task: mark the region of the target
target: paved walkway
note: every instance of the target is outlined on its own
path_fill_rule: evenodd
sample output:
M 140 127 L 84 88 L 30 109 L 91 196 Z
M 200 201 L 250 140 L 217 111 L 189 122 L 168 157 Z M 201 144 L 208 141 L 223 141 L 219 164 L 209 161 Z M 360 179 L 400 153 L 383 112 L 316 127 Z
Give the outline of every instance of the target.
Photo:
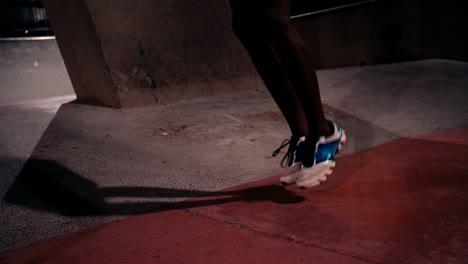
M 184 262 L 198 254 L 209 262 L 206 252 L 235 263 L 239 258 L 276 263 L 272 258 L 299 262 L 304 253 L 321 259 L 318 263 L 340 259 L 346 261 L 407 262 L 464 263 L 466 240 L 456 234 L 467 234 L 460 223 L 466 209 L 458 202 L 466 199 L 466 185 L 460 177 L 466 174 L 466 155 L 463 151 L 466 129 L 415 140 L 414 135 L 434 133 L 468 126 L 468 63 L 447 60 L 429 60 L 394 64 L 321 70 L 318 74 L 326 115 L 348 131 L 348 142 L 332 179 L 324 186 L 307 192 L 277 186 L 277 177 L 264 179 L 280 172 L 279 159 L 271 159 L 271 153 L 289 133 L 286 123 L 264 87 L 248 93 L 201 98 L 172 104 L 120 110 L 73 104 L 60 104 L 71 99 L 72 89 L 55 42 L 31 42 L 18 45 L 1 42 L 0 61 L 0 187 L 0 262 L 13 263 L 41 256 L 33 263 L 53 257 L 91 258 L 108 255 L 109 250 L 123 262 L 125 255 L 143 263 L 153 251 L 155 259 L 167 259 L 171 253 L 173 262 Z M 103 249 L 102 235 L 112 238 L 112 247 Z M 131 240 L 131 232 L 140 236 L 141 242 Z M 407 144 L 422 151 L 423 155 L 406 148 Z M 45 240 L 25 250 L 21 247 Z M 129 254 L 130 247 L 138 250 L 138 254 Z M 86 243 L 70 242 L 72 237 Z M 218 191 L 238 185 L 231 191 Z M 232 234 L 219 236 L 219 231 Z M 150 251 L 151 244 L 159 249 Z M 291 225 L 283 225 L 291 219 Z
M 283 187 L 278 184 L 278 177 L 271 177 L 218 192 L 207 192 L 201 197 L 179 203 L 160 212 L 126 218 L 82 231 L 53 238 L 27 247 L 1 253 L 0 258 L 1 263 L 468 263 L 468 166 L 468 127 L 438 133 L 401 139 L 343 157 L 338 159 L 334 174 L 326 183 L 314 189 L 301 190 L 293 186 Z

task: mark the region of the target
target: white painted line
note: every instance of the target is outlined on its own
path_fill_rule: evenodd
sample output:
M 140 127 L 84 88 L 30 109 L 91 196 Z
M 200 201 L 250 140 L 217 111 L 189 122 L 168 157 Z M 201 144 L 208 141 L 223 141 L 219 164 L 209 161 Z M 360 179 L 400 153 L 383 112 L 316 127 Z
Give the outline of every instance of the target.
M 0 41 L 18 41 L 35 40 L 50 40 L 55 39 L 55 36 L 37 36 L 35 37 L 12 37 L 0 38 Z
M 289 17 L 292 19 L 304 17 L 322 13 L 328 12 L 345 8 L 356 6 L 368 3 L 378 1 L 376 0 L 366 0 L 360 2 L 336 7 L 325 9 L 317 11 L 296 15 Z
M 0 108 L 13 107 L 17 107 L 21 106 L 23 107 L 40 105 L 49 104 L 61 104 L 76 100 L 76 95 L 66 95 L 64 96 L 58 96 L 40 99 L 21 100 L 12 102 L 1 102 L 0 100 Z

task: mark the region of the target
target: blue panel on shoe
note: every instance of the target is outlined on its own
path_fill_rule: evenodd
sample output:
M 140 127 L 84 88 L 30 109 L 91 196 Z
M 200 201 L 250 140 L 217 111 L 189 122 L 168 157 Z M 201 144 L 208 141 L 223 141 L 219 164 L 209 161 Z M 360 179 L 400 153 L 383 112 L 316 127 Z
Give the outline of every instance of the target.
M 340 128 L 338 128 L 338 131 L 340 135 L 337 139 L 328 143 L 324 144 L 319 144 L 318 147 L 317 151 L 315 155 L 316 164 L 329 160 L 333 160 L 335 159 L 335 155 L 341 140 L 342 134 L 342 132 Z
M 335 155 L 336 149 L 337 149 L 340 142 L 339 140 L 325 144 L 320 144 L 318 147 L 317 153 L 315 154 L 316 164 L 327 160 L 333 160 L 335 159 Z

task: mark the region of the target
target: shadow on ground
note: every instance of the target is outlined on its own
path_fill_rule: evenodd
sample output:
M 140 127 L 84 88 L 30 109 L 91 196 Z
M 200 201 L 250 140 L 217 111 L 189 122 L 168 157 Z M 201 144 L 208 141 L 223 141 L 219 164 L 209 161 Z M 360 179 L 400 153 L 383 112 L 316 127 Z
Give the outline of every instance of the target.
M 160 211 L 198 207 L 240 201 L 256 202 L 261 201 L 268 201 L 280 204 L 298 203 L 304 201 L 303 197 L 278 185 L 270 185 L 244 189 L 236 191 L 220 191 L 216 192 L 174 189 L 155 187 L 139 187 L 135 186 L 121 187 L 99 187 L 96 183 L 77 174 L 56 162 L 50 160 L 30 159 L 26 163 L 15 182 L 5 196 L 3 201 L 37 210 L 50 211 L 63 215 L 73 216 L 108 215 L 129 215 Z M 159 202 L 154 201 L 134 202 L 128 202 L 128 198 L 166 198 L 211 197 L 210 199 L 202 199 L 177 202 Z M 127 202 L 107 202 L 108 198 L 124 198 Z
M 114 124 L 128 121 L 123 113 L 104 109 L 99 121 L 93 121 L 92 117 L 97 118 L 95 107 L 69 104 L 61 107 L 35 148 L 32 157 L 27 161 L 9 189 L 3 199 L 7 203 L 39 211 L 50 212 L 65 216 L 109 216 L 128 215 L 204 206 L 240 201 L 268 201 L 281 204 L 296 203 L 304 201 L 303 197 L 278 185 L 270 185 L 234 191 L 204 191 L 190 190 L 183 187 L 179 189 L 146 186 L 159 185 L 157 181 L 138 187 L 138 179 L 150 177 L 149 171 L 167 180 L 168 184 L 176 187 L 180 181 L 197 179 L 198 175 L 210 174 L 210 179 L 199 179 L 194 185 L 194 189 L 200 188 L 200 181 L 209 182 L 216 182 L 220 179 L 231 178 L 243 183 L 243 177 L 235 175 L 244 173 L 237 164 L 254 164 L 248 172 L 257 171 L 261 175 L 275 175 L 264 171 L 273 162 L 263 157 L 263 145 L 271 145 L 275 138 L 269 134 L 278 125 L 285 126 L 284 120 L 278 121 L 266 112 L 258 111 L 255 119 L 249 115 L 235 115 L 244 121 L 239 127 L 233 127 L 222 119 L 216 119 L 194 126 L 171 137 L 145 138 L 143 143 L 139 141 L 133 142 L 134 138 L 141 138 L 141 128 L 128 125 L 126 135 L 122 138 Z M 337 120 L 346 128 L 349 139 L 344 154 L 366 149 L 384 142 L 398 138 L 399 136 L 326 105 L 325 110 L 330 119 Z M 210 158 L 216 149 L 217 158 L 225 160 L 226 169 L 217 163 L 206 164 L 204 159 L 181 160 L 180 152 L 200 151 L 203 147 Z M 198 166 L 193 173 L 200 171 L 197 175 L 190 175 L 191 171 L 186 171 L 182 174 L 172 172 L 166 175 L 162 169 L 154 173 L 153 166 L 163 166 L 167 159 L 171 165 L 183 168 L 193 168 L 193 164 Z M 128 168 L 134 173 L 131 177 L 136 179 L 134 185 L 127 182 L 129 186 L 107 187 L 100 186 L 103 179 L 115 185 L 119 185 L 118 178 L 108 178 L 128 172 Z M 82 175 L 76 172 L 83 163 L 97 171 L 104 166 L 110 167 L 104 174 Z M 165 149 L 166 145 L 175 150 L 164 155 L 153 149 Z M 153 112 L 148 120 L 136 122 L 138 124 L 155 123 Z M 3 158 L 4 163 L 25 162 L 14 158 Z M 246 143 L 241 138 L 257 138 L 258 134 L 267 135 Z M 203 137 L 203 131 L 216 131 L 207 139 Z M 205 199 L 195 199 L 178 202 L 173 201 L 195 197 L 209 197 Z M 214 170 L 218 173 L 229 171 L 229 175 L 212 175 Z M 80 116 L 71 119 L 69 114 L 75 114 L 80 109 Z M 197 145 L 199 138 L 209 141 Z M 228 140 L 230 145 L 223 149 L 224 145 Z M 252 149 L 253 143 L 261 144 Z M 97 129 L 97 123 L 105 129 Z M 184 182 L 185 186 L 191 186 L 190 182 Z M 252 162 L 254 157 L 261 161 Z M 124 144 L 120 140 L 130 140 Z M 235 147 L 238 151 L 233 153 Z M 67 166 L 63 165 L 65 159 Z

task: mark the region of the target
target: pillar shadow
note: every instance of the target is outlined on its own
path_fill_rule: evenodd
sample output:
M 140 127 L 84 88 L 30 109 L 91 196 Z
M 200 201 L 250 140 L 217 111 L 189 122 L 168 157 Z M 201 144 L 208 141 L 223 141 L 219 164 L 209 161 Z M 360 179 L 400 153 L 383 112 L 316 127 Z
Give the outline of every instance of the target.
M 130 215 L 213 205 L 239 201 L 255 202 L 266 201 L 282 204 L 303 202 L 305 198 L 278 185 L 271 185 L 248 188 L 234 191 L 214 191 L 216 192 L 194 190 L 174 189 L 158 187 L 140 187 L 136 186 L 118 187 L 100 187 L 94 182 L 81 176 L 53 160 L 30 159 L 26 163 L 16 180 L 8 191 L 4 198 L 5 202 L 37 210 L 54 212 L 62 215 L 71 216 L 123 215 Z M 134 198 L 186 198 L 199 197 L 201 198 L 178 202 L 140 201 L 130 201 Z M 109 202 L 110 197 L 119 202 Z

